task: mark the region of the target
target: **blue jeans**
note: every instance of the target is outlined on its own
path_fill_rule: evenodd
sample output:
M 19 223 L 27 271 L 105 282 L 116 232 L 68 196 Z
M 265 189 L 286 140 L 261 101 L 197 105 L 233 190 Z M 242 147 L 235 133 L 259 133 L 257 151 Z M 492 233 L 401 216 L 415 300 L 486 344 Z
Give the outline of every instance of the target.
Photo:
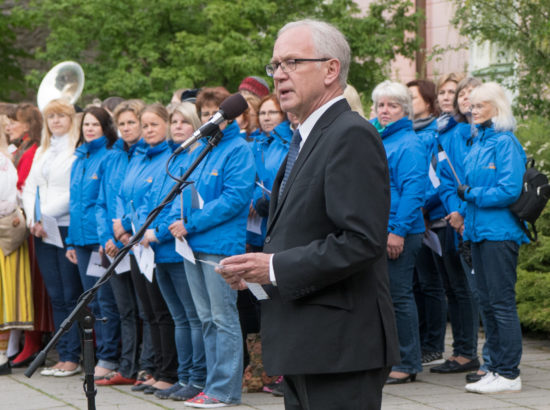
M 417 275 L 417 283 L 419 291 L 415 298 L 418 306 L 420 329 L 421 351 L 433 353 L 438 352 L 444 352 L 445 335 L 447 316 L 447 305 L 444 288 L 441 277 L 434 263 L 434 258 L 441 258 L 427 246 L 423 244 L 417 256 L 415 267 Z
M 517 276 L 516 270 L 519 245 L 513 241 L 484 241 L 477 243 L 472 243 L 472 258 L 475 275 L 476 284 L 479 296 L 480 308 L 485 317 L 485 329 L 490 357 L 490 363 L 489 370 L 497 373 L 502 376 L 513 379 L 519 376 L 520 372 L 518 367 L 521 359 L 522 351 L 522 339 L 521 328 L 516 308 L 515 287 Z
M 448 308 L 453 338 L 453 356 L 461 356 L 471 360 L 477 358 L 477 338 L 478 320 L 477 313 L 474 309 L 475 305 L 466 274 L 462 266 L 455 242 L 456 237 L 453 229 L 449 226 L 434 229 L 439 238 L 443 252 L 442 258 L 436 259 L 436 265 L 442 277 L 445 290 L 447 297 Z
M 485 328 L 485 318 L 483 312 L 479 308 L 479 298 L 475 281 L 475 273 L 472 267 L 468 265 L 468 264 L 462 256 L 461 261 L 464 272 L 465 272 L 472 295 L 473 310 L 474 314 L 475 324 L 474 322 L 475 330 L 475 334 L 478 336 L 479 324 L 480 317 L 483 324 L 483 328 Z M 485 342 L 482 348 L 482 362 L 479 369 L 485 373 L 489 371 L 490 362 L 489 345 Z
M 206 374 L 206 361 L 201 322 L 198 317 L 189 287 L 183 262 L 177 263 L 158 263 L 156 272 L 159 287 L 174 321 L 175 329 L 175 338 L 178 360 L 178 378 L 180 382 L 192 385 L 202 390 L 205 386 Z
M 55 329 L 58 330 L 62 322 L 72 311 L 76 305 L 78 298 L 82 292 L 82 287 L 79 276 L 77 266 L 71 263 L 66 257 L 66 248 L 59 248 L 53 245 L 45 243 L 39 238 L 35 238 L 35 251 L 37 260 L 43 279 L 46 289 L 51 300 Z M 78 323 L 74 323 L 72 327 L 60 338 L 56 346 L 59 356 L 59 360 L 64 362 L 68 361 L 76 363 L 80 362 L 80 353 L 81 347 L 79 334 Z M 67 227 L 60 226 L 59 228 L 62 238 L 66 238 L 68 229 Z
M 113 274 L 110 280 L 110 283 L 120 316 L 121 332 L 121 351 L 118 370 L 125 378 L 135 378 L 139 369 L 139 334 L 140 326 L 138 309 L 135 292 L 130 272 L 129 271 L 121 274 Z
M 213 266 L 197 261 L 195 265 L 185 259 L 184 264 L 191 293 L 201 323 L 205 347 L 207 370 L 206 384 L 204 393 L 226 403 L 239 403 L 241 399 L 241 389 L 243 369 L 243 345 L 238 313 L 236 305 L 237 297 L 237 291 L 231 289 L 220 275 L 216 273 Z M 218 263 L 224 256 L 200 253 L 195 253 L 196 258 Z
M 120 317 L 111 286 L 110 281 L 101 286 L 97 293 L 95 298 L 90 302 L 89 306 L 97 320 L 94 327 L 96 338 L 96 355 L 98 359 L 97 365 L 115 371 L 118 367 L 119 354 L 118 349 L 120 341 Z M 88 246 L 75 246 L 80 277 L 84 290 L 90 289 L 96 282 L 99 278 L 86 275 L 89 261 L 92 251 L 98 251 L 98 245 L 90 245 Z M 105 324 L 98 319 L 107 318 Z
M 416 258 L 421 246 L 423 234 L 412 234 L 405 237 L 404 249 L 400 256 L 394 260 L 388 259 L 388 267 L 390 282 L 390 291 L 393 303 L 395 314 L 398 333 L 401 362 L 399 365 L 393 367 L 392 370 L 411 374 L 415 374 L 422 371 L 420 341 L 417 309 L 414 298 L 413 291 L 413 277 L 415 262 Z

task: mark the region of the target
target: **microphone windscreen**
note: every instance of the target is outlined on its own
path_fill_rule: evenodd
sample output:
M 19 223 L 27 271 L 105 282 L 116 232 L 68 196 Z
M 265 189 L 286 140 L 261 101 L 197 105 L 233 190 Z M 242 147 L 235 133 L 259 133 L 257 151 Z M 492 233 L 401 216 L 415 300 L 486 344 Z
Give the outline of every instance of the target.
M 225 99 L 220 105 L 220 110 L 223 111 L 224 117 L 227 121 L 235 118 L 242 114 L 248 107 L 248 103 L 241 94 L 237 93 Z

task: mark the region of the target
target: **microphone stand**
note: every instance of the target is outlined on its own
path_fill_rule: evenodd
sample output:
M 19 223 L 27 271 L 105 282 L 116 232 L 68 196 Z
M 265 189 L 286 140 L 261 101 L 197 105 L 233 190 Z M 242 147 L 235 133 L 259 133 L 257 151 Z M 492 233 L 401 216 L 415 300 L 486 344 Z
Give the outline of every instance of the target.
M 140 242 L 146 230 L 166 205 L 174 200 L 187 184 L 187 179 L 205 157 L 220 141 L 223 135 L 217 126 L 206 146 L 169 193 L 156 208 L 149 213 L 145 222 L 124 247 L 119 251 L 106 271 L 98 280 L 93 287 L 81 295 L 75 308 L 63 322 L 48 344 L 36 357 L 24 373 L 26 377 L 31 377 L 39 366 L 44 362 L 48 353 L 57 343 L 61 336 L 69 330 L 76 320 L 81 328 L 82 341 L 83 361 L 85 376 L 84 389 L 87 399 L 89 410 L 95 410 L 95 396 L 97 392 L 94 382 L 94 375 L 95 357 L 93 341 L 93 330 L 96 319 L 91 311 L 87 306 L 92 300 L 100 287 L 110 279 L 117 266 L 133 247 Z

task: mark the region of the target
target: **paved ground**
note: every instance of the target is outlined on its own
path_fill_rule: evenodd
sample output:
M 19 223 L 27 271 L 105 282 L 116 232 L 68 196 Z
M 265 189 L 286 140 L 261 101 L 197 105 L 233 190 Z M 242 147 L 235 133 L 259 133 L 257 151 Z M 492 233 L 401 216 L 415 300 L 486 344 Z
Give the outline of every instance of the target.
M 431 374 L 427 369 L 417 377 L 417 382 L 404 385 L 384 387 L 383 410 L 458 409 L 550 409 L 550 340 L 538 340 L 525 338 L 523 358 L 521 366 L 523 386 L 523 392 L 487 396 L 464 392 L 464 374 L 446 375 Z M 87 404 L 82 388 L 82 382 L 78 376 L 64 379 L 41 376 L 38 371 L 31 379 L 24 376 L 23 369 L 14 369 L 12 375 L 0 377 L 0 409 L 87 409 Z M 130 409 L 134 410 L 162 408 L 169 409 L 180 409 L 187 408 L 180 402 L 158 400 L 153 397 L 131 392 L 129 386 L 121 387 L 98 387 L 96 405 L 98 409 Z M 284 410 L 282 399 L 263 393 L 243 394 L 242 405 L 233 409 Z M 451 351 L 450 346 L 451 340 L 447 338 L 447 351 Z M 346 410 L 344 405 L 341 410 Z

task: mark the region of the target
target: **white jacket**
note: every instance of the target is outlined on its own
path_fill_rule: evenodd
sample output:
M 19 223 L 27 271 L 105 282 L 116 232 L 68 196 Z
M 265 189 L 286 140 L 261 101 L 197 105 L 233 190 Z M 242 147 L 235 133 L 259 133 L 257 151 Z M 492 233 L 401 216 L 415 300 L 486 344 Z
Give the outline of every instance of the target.
M 16 205 L 17 195 L 17 190 L 16 186 L 17 180 L 17 172 L 13 164 L 9 158 L 0 151 L 0 218 L 12 212 Z
M 55 218 L 59 226 L 68 226 L 70 222 L 69 210 L 70 190 L 70 177 L 72 164 L 75 158 L 74 153 L 74 147 L 67 136 L 52 137 L 50 147 L 44 152 L 40 146 L 35 155 L 29 175 L 23 188 L 23 205 L 29 226 L 34 225 L 35 209 L 35 199 L 38 186 L 39 187 L 40 199 L 40 209 L 41 213 Z

